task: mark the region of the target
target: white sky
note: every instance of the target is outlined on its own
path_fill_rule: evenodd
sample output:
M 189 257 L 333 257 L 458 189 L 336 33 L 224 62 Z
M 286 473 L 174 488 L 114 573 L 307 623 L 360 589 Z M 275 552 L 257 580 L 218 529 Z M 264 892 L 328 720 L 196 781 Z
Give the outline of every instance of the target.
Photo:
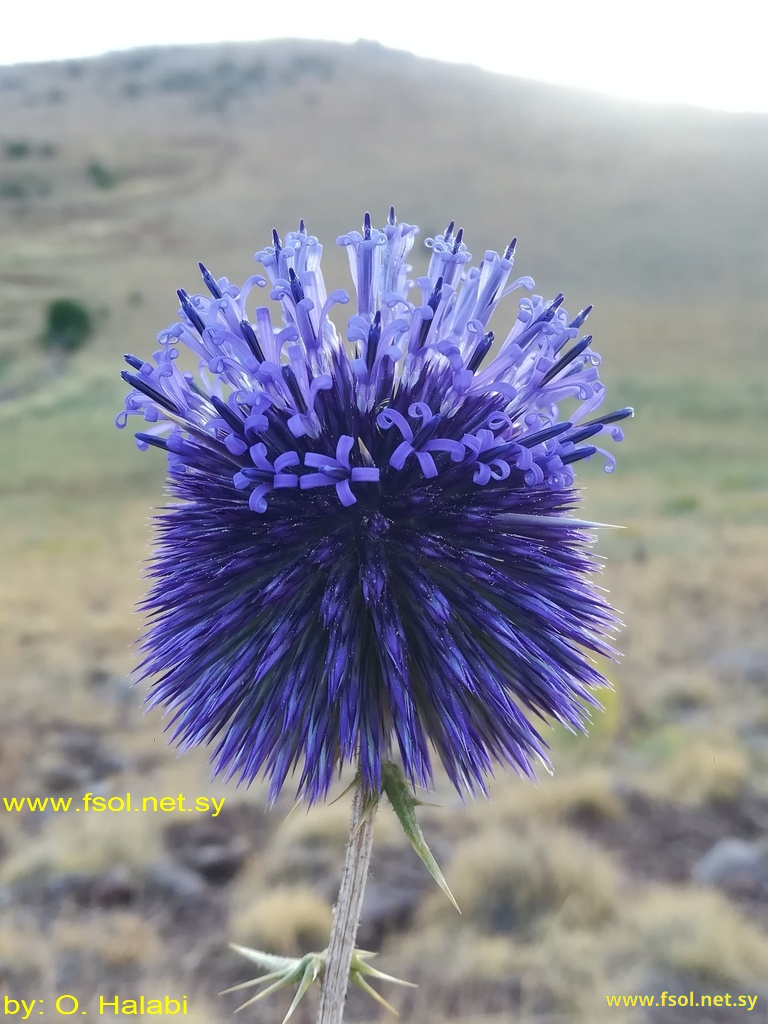
M 353 41 L 363 38 L 428 57 L 482 66 L 492 71 L 584 87 L 640 100 L 689 103 L 736 111 L 768 111 L 768 3 L 764 0 L 499 0 L 390 0 L 377 4 L 339 0 L 63 0 L 24 0 L 7 4 L 2 17 L 0 64 L 78 57 L 142 46 L 299 37 Z

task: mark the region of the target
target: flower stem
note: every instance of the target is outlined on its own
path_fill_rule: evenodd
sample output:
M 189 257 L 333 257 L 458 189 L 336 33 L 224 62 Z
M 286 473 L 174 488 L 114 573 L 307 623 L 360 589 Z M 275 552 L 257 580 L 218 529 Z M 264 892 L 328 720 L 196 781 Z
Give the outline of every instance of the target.
M 342 1024 L 343 1014 L 356 935 L 360 917 L 372 850 L 375 807 L 369 807 L 361 784 L 355 787 L 349 834 L 340 889 L 333 915 L 333 921 L 316 1024 Z

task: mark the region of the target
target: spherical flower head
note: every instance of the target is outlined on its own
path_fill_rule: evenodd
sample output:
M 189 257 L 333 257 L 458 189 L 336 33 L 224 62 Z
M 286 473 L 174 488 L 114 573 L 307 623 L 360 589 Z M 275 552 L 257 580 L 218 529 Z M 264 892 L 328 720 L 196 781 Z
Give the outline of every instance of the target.
M 341 334 L 336 313 L 351 300 L 344 290 L 327 295 L 320 267 L 321 245 L 303 226 L 255 255 L 265 271 L 238 287 L 200 267 L 209 296 L 180 293 L 180 321 L 161 333 L 152 363 L 130 355 L 123 377 L 133 387 L 117 425 L 136 415 L 147 421 L 136 442 L 167 451 L 172 502 L 158 517 L 141 672 L 152 680 L 148 703 L 169 708 L 174 738 L 185 748 L 213 741 L 215 769 L 249 783 L 262 772 L 269 778 L 271 800 L 297 770 L 299 794 L 311 802 L 323 797 L 343 764 L 358 763 L 365 790 L 379 794 L 384 762 L 397 755 L 411 784 L 430 787 L 435 752 L 458 790 L 481 791 L 495 761 L 529 775 L 546 754 L 536 717 L 581 730 L 602 680 L 589 656 L 614 654 L 608 643 L 617 619 L 594 582 L 591 523 L 574 518 L 574 464 L 601 453 L 612 470 L 613 458 L 593 443 L 603 433 L 622 438 L 617 423 L 632 412 L 598 413 L 604 395 L 590 336 L 577 339 L 588 310 L 570 320 L 557 298 L 523 297 L 496 351 L 491 323 L 503 298 L 534 283 L 526 276 L 510 283 L 514 242 L 501 254 L 488 250 L 476 268 L 454 223 L 432 240 L 428 274 L 412 282 L 406 261 L 418 228 L 397 222 L 393 210 L 381 231 L 370 223 L 337 239 L 349 256 L 357 303 Z M 182 346 L 200 359 L 197 376 L 178 367 Z M 265 288 L 274 305 L 249 309 L 253 288 Z

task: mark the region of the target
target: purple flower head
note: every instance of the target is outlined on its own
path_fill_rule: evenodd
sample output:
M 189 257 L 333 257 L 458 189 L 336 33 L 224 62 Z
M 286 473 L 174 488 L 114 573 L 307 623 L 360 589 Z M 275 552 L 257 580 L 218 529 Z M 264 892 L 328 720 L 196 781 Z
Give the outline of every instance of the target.
M 153 362 L 130 356 L 123 377 L 133 387 L 117 426 L 138 415 L 147 422 L 136 441 L 167 451 L 172 504 L 161 512 L 145 610 L 149 613 L 141 671 L 154 680 L 148 702 L 170 709 L 175 738 L 184 748 L 213 741 L 215 769 L 248 782 L 265 773 L 273 800 L 294 770 L 301 771 L 297 791 L 311 802 L 324 797 L 342 764 L 359 761 L 365 789 L 378 793 L 383 763 L 397 752 L 413 785 L 430 786 L 434 752 L 458 790 L 481 790 L 495 760 L 532 776 L 534 760 L 546 760 L 545 744 L 531 721 L 538 716 L 581 730 L 601 677 L 589 654 L 609 655 L 615 615 L 594 583 L 590 524 L 569 516 L 578 502 L 573 465 L 600 452 L 610 472 L 614 459 L 595 444 L 600 434 L 622 439 L 618 425 L 632 410 L 599 414 L 604 391 L 588 336 L 576 341 L 588 309 L 570 320 L 557 298 L 523 297 L 496 350 L 490 324 L 502 299 L 534 282 L 525 276 L 510 283 L 514 243 L 502 255 L 488 250 L 476 268 L 454 223 L 432 240 L 428 274 L 411 282 L 406 261 L 418 228 L 397 223 L 393 209 L 383 230 L 374 229 L 367 214 L 362 232 L 342 234 L 357 295 L 343 335 L 332 318 L 350 298 L 344 290 L 327 294 L 320 267 L 321 245 L 303 226 L 255 255 L 265 271 L 239 288 L 201 268 L 209 297 L 179 291 L 180 321 L 161 333 Z M 179 369 L 181 345 L 199 357 L 199 375 Z M 265 288 L 274 305 L 251 306 L 253 288 Z

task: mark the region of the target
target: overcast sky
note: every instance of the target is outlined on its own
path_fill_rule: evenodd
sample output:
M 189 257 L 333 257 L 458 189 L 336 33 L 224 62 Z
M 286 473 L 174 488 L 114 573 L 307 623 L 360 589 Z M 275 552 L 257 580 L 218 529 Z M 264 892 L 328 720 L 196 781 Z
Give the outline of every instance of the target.
M 697 0 L 500 0 L 496 4 L 450 0 L 387 0 L 386 4 L 348 3 L 337 0 L 227 0 L 223 3 L 195 0 L 128 0 L 127 4 L 102 0 L 37 0 L 7 5 L 0 40 L 0 64 L 79 57 L 142 46 L 293 37 L 331 39 L 348 42 L 363 38 L 428 57 L 478 65 L 496 72 L 580 86 L 641 100 L 691 103 L 728 110 L 768 112 L 768 63 L 767 58 L 768 6 L 764 0 Z

